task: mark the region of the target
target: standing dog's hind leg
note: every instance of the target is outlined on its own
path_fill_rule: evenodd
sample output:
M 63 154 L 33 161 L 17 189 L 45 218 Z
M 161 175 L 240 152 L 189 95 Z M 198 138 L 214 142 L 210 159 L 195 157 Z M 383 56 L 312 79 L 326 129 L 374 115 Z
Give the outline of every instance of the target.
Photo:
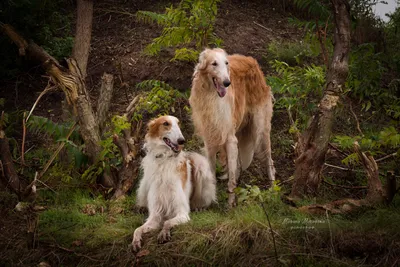
M 228 138 L 226 146 L 227 157 L 228 169 L 228 175 L 229 179 L 228 184 L 228 203 L 230 207 L 232 207 L 236 205 L 235 195 L 234 190 L 235 189 L 237 185 L 237 181 L 239 174 L 239 166 L 238 141 L 235 135 L 232 135 L 228 137 Z

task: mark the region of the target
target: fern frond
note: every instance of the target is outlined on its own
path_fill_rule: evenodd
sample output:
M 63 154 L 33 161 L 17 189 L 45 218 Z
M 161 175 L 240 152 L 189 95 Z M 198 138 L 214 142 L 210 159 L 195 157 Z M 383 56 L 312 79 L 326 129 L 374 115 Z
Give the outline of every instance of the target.
M 167 17 L 165 14 L 161 14 L 153 12 L 147 11 L 138 11 L 136 14 L 136 18 L 138 21 L 150 24 L 151 23 L 156 23 L 161 26 L 168 24 Z
M 166 83 L 162 81 L 158 80 L 145 80 L 141 82 L 137 84 L 136 83 L 136 88 L 139 89 L 146 90 L 151 89 L 157 87 L 157 88 L 161 88 L 165 90 L 175 90 L 173 87 Z
M 54 122 L 47 118 L 40 116 L 31 116 L 27 124 L 28 129 L 37 133 L 44 133 L 54 138 L 54 140 L 59 140 L 65 138 L 68 134 L 70 130 L 71 126 L 71 124 L 59 124 Z M 72 134 L 70 138 L 72 140 L 81 140 L 81 138 L 77 127 Z
M 199 55 L 199 51 L 198 51 L 191 49 L 186 48 L 182 48 L 180 49 L 176 49 L 174 58 L 171 59 L 171 61 L 179 60 L 186 61 L 193 61 L 193 62 L 197 61 Z

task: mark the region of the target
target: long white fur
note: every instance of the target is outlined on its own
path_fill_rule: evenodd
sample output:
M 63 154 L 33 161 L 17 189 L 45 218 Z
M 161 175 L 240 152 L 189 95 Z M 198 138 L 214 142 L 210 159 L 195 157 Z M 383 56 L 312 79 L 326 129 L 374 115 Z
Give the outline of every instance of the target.
M 216 182 L 206 158 L 200 154 L 182 151 L 178 153 L 173 152 L 163 141 L 163 137 L 167 136 L 173 142 L 177 142 L 178 138 L 183 138 L 182 134 L 179 128 L 177 118 L 170 116 L 164 116 L 172 125 L 171 129 L 167 132 L 163 132 L 162 136 L 152 138 L 146 135 L 146 142 L 145 146 L 147 153 L 141 164 L 144 174 L 139 186 L 137 193 L 137 206 L 148 208 L 149 216 L 146 222 L 141 226 L 135 230 L 132 243 L 133 250 L 136 251 L 141 248 L 141 241 L 143 233 L 163 227 L 158 237 L 159 242 L 164 242 L 170 240 L 170 229 L 175 226 L 190 221 L 189 215 L 190 209 L 200 209 L 208 207 L 211 203 L 216 201 Z M 186 182 L 184 187 L 182 184 L 182 175 L 180 166 L 186 164 Z

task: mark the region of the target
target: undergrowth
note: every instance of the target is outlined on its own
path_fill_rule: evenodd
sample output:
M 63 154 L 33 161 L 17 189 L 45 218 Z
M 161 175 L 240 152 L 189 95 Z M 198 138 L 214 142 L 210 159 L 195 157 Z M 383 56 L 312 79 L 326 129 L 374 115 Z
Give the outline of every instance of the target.
M 344 216 L 312 217 L 296 210 L 283 203 L 279 197 L 269 197 L 264 200 L 265 211 L 258 201 L 248 199 L 235 208 L 228 211 L 224 204 L 223 184 L 219 190 L 220 204 L 215 204 L 207 211 L 191 213 L 191 222 L 174 228 L 172 234 L 172 241 L 165 244 L 157 244 L 157 230 L 144 236 L 142 253 L 142 257 L 133 254 L 129 247 L 134 229 L 143 223 L 148 214 L 138 212 L 134 205 L 134 194 L 118 202 L 107 201 L 100 197 L 94 197 L 86 190 L 64 190 L 56 194 L 49 191 L 42 191 L 39 202 L 49 207 L 39 216 L 38 247 L 54 245 L 75 253 L 74 257 L 62 255 L 47 255 L 42 259 L 54 264 L 59 260 L 73 261 L 76 266 L 94 266 L 100 264 L 111 266 L 127 266 L 134 262 L 146 265 L 162 266 L 303 266 L 311 264 L 315 266 L 349 266 L 368 261 L 367 256 L 357 255 L 357 251 L 353 251 L 354 255 L 345 255 L 340 246 L 353 242 L 349 236 L 363 240 L 368 236 L 375 243 L 378 237 L 383 246 L 387 244 L 398 251 L 399 247 L 394 242 L 399 236 L 400 229 L 397 222 L 400 218 L 397 198 L 392 207 L 385 207 L 353 215 L 350 219 Z M 266 213 L 272 226 L 278 255 L 278 260 L 274 254 L 274 244 Z M 270 191 L 260 191 L 264 196 L 271 195 Z M 386 257 L 393 257 L 389 252 Z

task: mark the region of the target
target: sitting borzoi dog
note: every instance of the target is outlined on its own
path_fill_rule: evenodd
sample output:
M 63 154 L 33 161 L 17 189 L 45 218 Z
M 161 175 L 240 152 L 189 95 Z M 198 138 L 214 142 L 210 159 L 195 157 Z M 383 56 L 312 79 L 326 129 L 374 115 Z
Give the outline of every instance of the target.
M 220 152 L 227 162 L 229 202 L 231 206 L 235 204 L 235 197 L 233 191 L 236 187 L 240 166 L 243 171 L 249 166 L 255 154 L 263 163 L 270 181 L 275 180 L 275 171 L 271 154 L 271 144 L 270 140 L 271 120 L 273 111 L 272 94 L 270 87 L 266 84 L 264 75 L 257 62 L 254 58 L 240 55 L 228 55 L 223 49 L 206 49 L 200 54 L 199 61 L 194 72 L 191 93 L 189 101 L 192 108 L 192 117 L 196 131 L 203 139 L 210 166 L 215 176 L 216 153 Z
M 178 125 L 178 118 L 171 116 L 163 116 L 151 121 L 148 125 L 148 131 L 145 138 L 145 149 L 147 153 L 141 164 L 144 174 L 137 192 L 137 206 L 148 208 L 149 216 L 146 222 L 134 231 L 132 245 L 133 250 L 137 251 L 141 246 L 141 242 L 142 234 L 158 228 L 162 225 L 162 230 L 158 236 L 158 241 L 162 243 L 170 239 L 170 229 L 175 226 L 186 222 L 190 220 L 189 215 L 190 209 L 201 209 L 209 206 L 212 202 L 216 201 L 216 182 L 208 163 L 207 159 L 200 154 L 181 151 L 183 145 L 185 140 Z

